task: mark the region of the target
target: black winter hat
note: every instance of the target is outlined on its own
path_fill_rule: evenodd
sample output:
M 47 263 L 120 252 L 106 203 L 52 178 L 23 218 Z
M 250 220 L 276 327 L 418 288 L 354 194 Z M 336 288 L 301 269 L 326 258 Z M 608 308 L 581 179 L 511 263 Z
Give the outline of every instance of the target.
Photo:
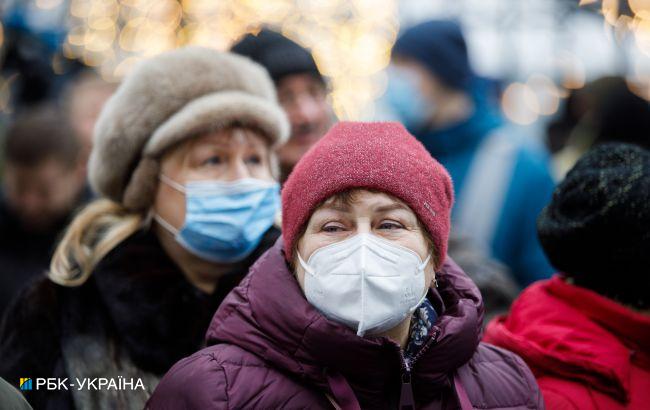
M 428 70 L 446 85 L 455 89 L 467 89 L 471 83 L 471 80 L 474 76 L 469 60 L 467 47 L 463 33 L 460 26 L 456 21 L 448 20 L 435 20 L 424 22 L 405 30 L 398 38 L 393 48 L 393 55 L 412 58 L 424 65 Z
M 249 34 L 231 48 L 232 52 L 248 57 L 265 67 L 269 72 L 273 80 L 277 82 L 287 75 L 302 73 L 312 73 L 322 81 L 322 77 L 310 52 L 306 49 L 291 40 L 276 32 L 268 29 L 263 29 L 256 35 Z
M 552 201 L 541 213 L 537 222 L 538 234 L 543 247 L 552 264 L 567 276 L 573 278 L 576 285 L 583 286 L 627 305 L 643 309 L 648 307 L 650 283 L 650 151 L 634 145 L 619 143 L 601 144 L 581 158 L 555 190 Z

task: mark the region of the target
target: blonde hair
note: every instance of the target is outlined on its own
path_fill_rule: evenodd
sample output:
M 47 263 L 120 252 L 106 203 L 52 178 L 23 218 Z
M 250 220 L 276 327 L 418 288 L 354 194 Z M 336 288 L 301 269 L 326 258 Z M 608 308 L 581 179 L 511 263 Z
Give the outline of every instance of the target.
M 123 205 L 107 199 L 97 199 L 86 206 L 72 221 L 56 249 L 51 262 L 48 277 L 54 282 L 60 285 L 73 287 L 83 284 L 89 277 L 99 262 L 114 248 L 145 225 L 145 215 L 127 210 Z

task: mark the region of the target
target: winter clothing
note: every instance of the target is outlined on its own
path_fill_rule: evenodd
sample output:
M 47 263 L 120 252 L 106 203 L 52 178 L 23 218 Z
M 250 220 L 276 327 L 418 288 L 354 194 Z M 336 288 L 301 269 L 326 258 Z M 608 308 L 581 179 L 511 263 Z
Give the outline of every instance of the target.
M 503 126 L 501 119 L 489 110 L 484 101 L 477 97 L 474 113 L 466 120 L 443 129 L 425 131 L 413 134 L 450 173 L 456 191 L 456 201 L 452 214 L 452 222 L 459 235 L 477 238 L 477 246 L 484 246 L 486 253 L 508 266 L 520 286 L 551 275 L 553 271 L 542 250 L 537 237 L 535 222 L 540 211 L 550 199 L 555 184 L 550 174 L 547 155 L 544 151 L 517 136 L 511 128 Z M 494 210 L 488 214 L 488 209 Z
M 10 380 L 17 380 L 21 377 L 95 378 L 104 377 L 141 379 L 145 389 L 115 391 L 111 390 L 73 389 L 65 391 L 32 390 L 24 394 L 36 409 L 108 408 L 141 409 L 160 378 L 174 362 L 200 348 L 212 315 L 225 296 L 242 278 L 250 265 L 280 235 L 276 229 L 270 229 L 255 252 L 221 279 L 214 295 L 205 294 L 194 287 L 164 251 L 153 231 L 140 231 L 121 243 L 102 260 L 88 280 L 79 287 L 61 287 L 43 277 L 25 289 L 7 312 L 0 330 L 0 376 Z
M 17 389 L 13 386 L 6 382 L 4 379 L 0 378 L 0 403 L 2 403 L 2 410 L 31 410 L 32 408 Z
M 278 33 L 268 29 L 262 29 L 257 35 L 249 34 L 230 48 L 232 52 L 249 58 L 263 66 L 267 69 L 272 78 L 276 83 L 288 75 L 297 74 L 311 74 L 322 80 L 322 77 L 310 52 L 306 49 L 289 39 Z
M 650 287 L 650 277 L 647 273 L 650 261 L 650 151 L 629 144 L 611 143 L 595 148 L 580 159 L 554 193 L 552 202 L 543 210 L 538 219 L 538 229 L 541 242 L 552 264 L 574 280 L 576 284 L 590 289 L 623 303 L 642 309 L 650 308 L 648 294 Z M 612 272 L 617 272 L 616 280 L 612 280 Z
M 452 230 L 449 240 L 448 254 L 467 274 L 480 290 L 483 300 L 485 311 L 485 324 L 496 315 L 507 313 L 512 303 L 521 291 L 521 290 L 512 277 L 507 267 L 487 255 L 479 248 L 474 246 L 470 239 L 459 236 Z
M 370 123 L 342 122 L 335 125 L 298 163 L 284 185 L 282 193 L 283 213 L 282 231 L 286 246 L 285 253 L 289 261 L 293 257 L 292 249 L 301 229 L 307 222 L 314 210 L 320 203 L 334 194 L 353 188 L 375 189 L 392 195 L 404 201 L 413 211 L 431 235 L 438 258 L 436 269 L 441 266 L 446 255 L 450 224 L 449 217 L 453 199 L 453 189 L 451 179 L 446 171 L 400 123 Z
M 393 55 L 414 59 L 429 69 L 436 78 L 449 87 L 457 89 L 463 89 L 467 88 L 473 75 L 468 56 L 466 43 L 459 24 L 453 21 L 427 21 L 406 30 L 397 40 L 393 48 Z
M 411 364 L 415 359 L 427 340 L 432 331 L 434 323 L 437 321 L 438 315 L 430 301 L 426 298 L 415 311 L 411 317 L 408 344 L 404 349 L 404 361 L 408 369 L 411 368 Z
M 549 280 L 536 283 L 525 290 L 515 302 L 509 315 L 494 320 L 487 326 L 485 340 L 515 352 L 523 358 L 535 373 L 548 409 L 646 409 L 650 400 L 650 316 L 636 312 L 590 290 L 569 284 L 561 277 L 556 276 Z M 615 270 L 610 273 L 615 278 L 619 271 Z
M 46 231 L 38 233 L 27 231 L 19 219 L 9 207 L 0 189 L 0 318 L 11 301 L 20 291 L 23 287 L 36 277 L 43 276 L 48 269 L 56 241 L 68 223 L 71 215 L 64 215 Z M 77 202 L 79 206 L 90 199 L 91 193 L 89 189 L 84 189 Z
M 279 241 L 258 260 L 242 283 L 228 296 L 216 314 L 207 335 L 208 347 L 176 364 L 161 381 L 147 406 L 151 409 L 282 408 L 299 408 L 330 409 L 335 402 L 343 409 L 364 408 L 379 409 L 392 408 L 413 398 L 415 408 L 458 408 L 460 400 L 475 407 L 519 409 L 543 408 L 541 396 L 530 372 L 520 359 L 511 353 L 479 342 L 481 332 L 482 306 L 480 293 L 468 277 L 448 258 L 438 278 L 439 288 L 430 288 L 428 299 L 440 315 L 429 337 L 413 361 L 411 371 L 405 370 L 401 350 L 395 342 L 386 337 L 362 338 L 345 325 L 328 320 L 307 302 L 283 254 L 284 243 Z
M 89 176 L 92 187 L 101 194 L 134 210 L 142 210 L 150 206 L 158 183 L 159 159 L 166 149 L 183 140 L 204 132 L 233 125 L 242 125 L 261 131 L 273 145 L 283 143 L 288 136 L 289 126 L 285 114 L 277 104 L 274 86 L 262 67 L 240 56 L 197 47 L 186 47 L 161 54 L 145 61 L 128 76 L 103 108 L 95 129 L 94 144 L 89 163 Z

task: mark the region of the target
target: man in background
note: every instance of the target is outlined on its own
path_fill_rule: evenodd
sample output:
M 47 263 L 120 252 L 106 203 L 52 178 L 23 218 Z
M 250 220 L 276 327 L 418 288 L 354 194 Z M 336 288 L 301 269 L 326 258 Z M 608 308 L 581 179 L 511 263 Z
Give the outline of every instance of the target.
M 488 83 L 477 79 L 470 65 L 466 43 L 459 25 L 452 21 L 429 21 L 407 29 L 398 39 L 393 49 L 386 100 L 390 108 L 436 159 L 448 169 L 452 177 L 457 195 L 452 215 L 452 226 L 455 234 L 473 242 L 473 246 L 506 265 L 520 286 L 548 277 L 553 271 L 541 249 L 537 236 L 535 221 L 543 206 L 550 200 L 554 184 L 550 174 L 547 154 L 540 143 L 536 144 L 519 133 L 507 127 L 500 115 Z
M 81 145 L 80 161 L 85 166 L 88 160 L 92 146 L 92 139 L 94 127 L 101 110 L 106 102 L 116 89 L 117 85 L 106 81 L 94 70 L 89 68 L 85 68 L 76 75 L 74 79 L 70 81 L 63 93 L 63 107 L 68 120 L 73 131 L 80 141 Z
M 42 106 L 22 113 L 10 124 L 3 140 L 4 166 L 0 191 L 0 278 L 0 316 L 17 292 L 34 277 L 41 275 L 48 269 L 50 259 L 56 240 L 74 212 L 90 195 L 85 182 L 85 168 L 81 161 L 81 144 L 68 124 L 63 113 L 52 106 Z
M 279 101 L 286 113 L 291 124 L 291 135 L 287 143 L 278 149 L 281 172 L 281 181 L 285 180 L 295 165 L 308 149 L 320 139 L 336 120 L 327 99 L 327 86 L 310 52 L 296 43 L 276 32 L 264 28 L 256 35 L 249 34 L 232 47 L 231 51 L 250 58 L 266 68 L 275 83 Z

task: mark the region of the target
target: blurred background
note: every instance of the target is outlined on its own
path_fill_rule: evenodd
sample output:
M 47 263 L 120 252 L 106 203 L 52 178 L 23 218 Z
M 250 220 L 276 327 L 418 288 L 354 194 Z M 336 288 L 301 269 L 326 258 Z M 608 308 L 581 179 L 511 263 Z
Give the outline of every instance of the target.
M 138 61 L 178 46 L 197 45 L 227 50 L 248 34 L 256 35 L 267 26 L 311 52 L 319 73 L 316 92 L 308 88 L 308 108 L 298 106 L 292 114 L 293 97 L 279 98 L 290 118 L 293 134 L 315 134 L 310 143 L 287 148 L 293 163 L 327 130 L 332 120 L 376 120 L 396 118 L 386 104 L 393 44 L 405 30 L 427 20 L 453 20 L 460 24 L 464 38 L 457 55 L 465 55 L 465 43 L 476 88 L 450 93 L 461 105 L 481 94 L 461 116 L 471 127 L 474 120 L 487 129 L 501 120 L 519 131 L 515 133 L 542 150 L 536 154 L 541 164 L 551 153 L 549 165 L 535 165 L 537 160 L 523 161 L 549 175 L 545 190 L 523 170 L 513 168 L 512 174 L 521 179 L 521 200 L 531 202 L 529 191 L 540 191 L 525 226 L 532 243 L 537 241 L 533 223 L 541 207 L 549 201 L 553 186 L 589 147 L 608 140 L 632 142 L 648 148 L 650 139 L 650 0 L 356 0 L 0 0 L 0 160 L 0 267 L 15 264 L 15 272 L 46 270 L 54 242 L 76 208 L 93 196 L 85 180 L 85 165 L 91 148 L 93 127 L 102 107 L 122 79 Z M 451 171 L 457 189 L 469 162 L 461 151 L 445 159 L 445 145 L 426 148 Z M 508 253 L 520 240 L 514 237 L 493 245 Z M 25 278 L 8 268 L 5 276 L 20 285 Z M 519 211 L 525 206 L 513 202 L 512 208 L 498 203 L 494 208 Z M 443 136 L 415 135 L 422 140 L 443 141 Z M 525 270 L 512 264 L 514 272 Z M 500 120 L 490 117 L 493 110 Z M 532 277 L 519 282 L 524 286 Z
M 461 0 L 452 2 L 441 0 L 272 0 L 3 0 L 1 4 L 2 22 L 0 37 L 2 47 L 0 89 L 0 112 L 9 114 L 41 99 L 52 98 L 85 66 L 95 69 L 105 81 L 116 82 L 139 60 L 171 48 L 191 43 L 225 50 L 246 33 L 255 32 L 264 24 L 277 28 L 286 36 L 311 49 L 321 72 L 329 78 L 331 103 L 339 119 L 371 119 L 377 116 L 375 102 L 386 90 L 386 77 L 383 70 L 389 63 L 390 51 L 400 29 L 430 18 L 455 18 L 462 24 L 468 43 L 471 61 L 477 73 L 500 82 L 502 112 L 515 124 L 542 126 L 572 103 L 571 95 L 602 76 L 622 76 L 629 90 L 644 98 L 650 97 L 650 0 Z
M 511 121 L 524 125 L 547 121 L 565 105 L 573 91 L 600 77 L 612 75 L 624 76 L 629 90 L 644 98 L 650 97 L 650 0 L 462 0 L 451 2 L 440 0 L 272 0 L 3 0 L 1 8 L 2 77 L 0 81 L 0 111 L 7 113 L 38 100 L 55 96 L 66 81 L 75 76 L 82 66 L 93 67 L 105 81 L 116 82 L 139 60 L 168 49 L 188 44 L 196 44 L 225 50 L 245 34 L 257 31 L 264 24 L 277 28 L 286 36 L 311 49 L 321 72 L 331 80 L 330 97 L 337 116 L 342 119 L 372 119 L 376 114 L 374 102 L 384 93 L 386 78 L 382 70 L 388 65 L 391 47 L 400 29 L 430 18 L 454 18 L 461 21 L 468 43 L 471 60 L 478 74 L 498 80 L 502 86 L 502 109 Z

